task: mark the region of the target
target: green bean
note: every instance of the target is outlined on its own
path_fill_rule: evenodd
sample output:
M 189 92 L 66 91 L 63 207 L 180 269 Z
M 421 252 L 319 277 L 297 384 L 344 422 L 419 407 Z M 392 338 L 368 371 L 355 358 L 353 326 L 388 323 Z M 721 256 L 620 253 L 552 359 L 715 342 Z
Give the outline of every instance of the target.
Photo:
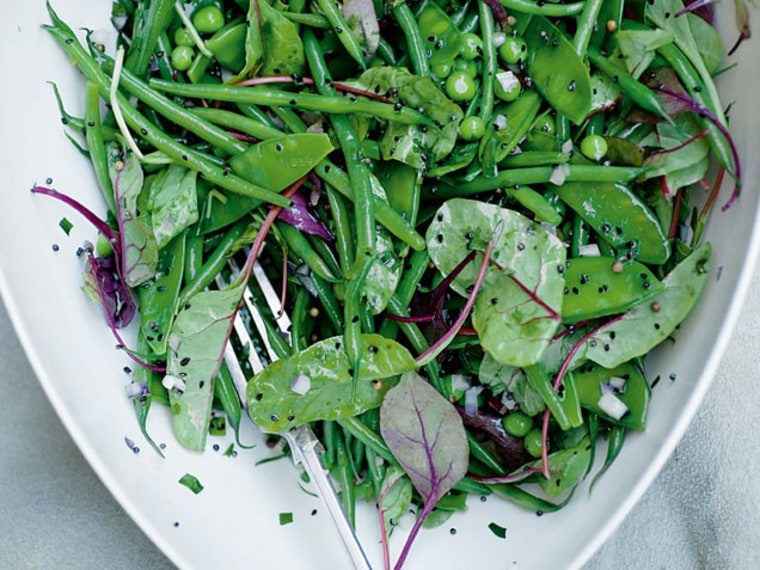
M 492 10 L 484 0 L 478 0 L 478 11 L 480 18 L 480 23 L 481 37 L 483 38 L 482 85 L 479 117 L 488 125 L 492 116 L 495 97 L 494 86 L 497 69 L 497 57 L 496 48 L 493 42 L 487 39 L 494 37 L 495 29 L 494 17 Z
M 416 250 L 424 249 L 425 245 L 424 238 L 395 210 L 385 202 L 372 195 L 373 206 L 377 222 L 393 235 L 409 245 Z M 323 160 L 315 169 L 316 174 L 341 194 L 353 202 L 355 201 L 355 190 L 348 175 L 336 165 L 328 160 Z
M 260 140 L 264 140 L 278 137 L 284 135 L 281 131 L 257 120 L 226 110 L 207 107 L 195 107 L 190 109 L 190 112 L 212 123 L 240 133 L 245 134 Z
M 86 89 L 85 108 L 85 135 L 90 158 L 97 181 L 107 205 L 110 211 L 115 213 L 116 209 L 112 182 L 109 174 L 100 116 L 100 102 L 99 89 L 96 83 L 88 81 Z
M 382 486 L 385 473 L 384 465 L 378 465 L 377 460 L 379 457 L 374 451 L 365 444 L 364 449 L 367 466 L 367 471 L 372 484 L 375 497 L 379 497 L 382 490 Z M 355 441 L 363 441 L 358 438 L 355 438 Z
M 188 282 L 180 293 L 178 303 L 179 308 L 185 306 L 195 294 L 207 288 L 226 265 L 228 258 L 234 253 L 233 248 L 238 244 L 239 240 L 249 228 L 250 223 L 250 219 L 242 219 L 231 226 L 229 230 L 225 233 L 224 238 L 202 266 L 192 281 Z
M 335 439 L 336 443 L 336 462 L 337 478 L 340 485 L 340 494 L 343 510 L 352 527 L 355 526 L 355 504 L 354 483 L 352 471 L 349 462 L 348 453 L 343 438 L 337 435 Z
M 118 102 L 127 123 L 133 129 L 141 133 L 142 137 L 160 151 L 164 153 L 176 162 L 198 172 L 211 182 L 225 189 L 285 207 L 289 206 L 290 201 L 276 193 L 252 184 L 232 174 L 204 159 L 196 152 L 176 141 L 153 124 L 134 108 L 122 94 L 117 94 Z M 47 26 L 45 28 L 63 48 L 87 78 L 97 84 L 103 97 L 109 97 L 110 81 L 94 60 L 84 50 L 70 30 Z
M 342 272 L 345 274 L 349 271 L 355 259 L 354 246 L 351 230 L 351 221 L 348 207 L 346 205 L 345 200 L 331 185 L 327 184 L 325 189 L 335 229 L 335 243 Z
M 470 447 L 470 451 L 473 457 L 479 461 L 494 474 L 499 475 L 504 475 L 506 472 L 501 464 L 485 446 L 481 443 L 468 431 L 467 436 L 468 443 Z
M 204 236 L 196 232 L 189 232 L 186 240 L 184 270 L 184 281 L 187 283 L 194 281 L 197 277 L 201 270 L 203 265 L 203 255 L 205 244 Z
M 148 393 L 133 399 L 133 404 L 138 420 L 141 432 L 145 439 L 160 456 L 164 457 L 163 452 L 150 435 L 147 430 L 147 420 L 151 405 L 155 397 L 152 387 L 154 381 L 155 373 L 151 370 L 142 366 L 138 366 L 134 372 L 133 380 L 135 384 L 148 387 Z M 137 352 L 147 354 L 150 348 L 143 334 L 137 334 Z
M 282 11 L 281 14 L 289 20 L 297 24 L 308 26 L 313 28 L 324 29 L 331 29 L 331 23 L 322 15 L 310 13 L 301 13 L 289 11 Z
M 412 65 L 412 69 L 416 75 L 426 77 L 430 75 L 430 70 L 426 50 L 417 21 L 406 1 L 394 3 L 393 10 L 393 14 L 406 39 L 407 52 Z
M 289 130 L 293 133 L 306 132 L 307 126 L 301 118 L 291 109 L 287 107 L 275 106 L 270 108 L 274 114 L 284 125 Z
M 237 108 L 247 117 L 259 121 L 259 122 L 268 126 L 281 132 L 282 130 L 268 114 L 257 106 L 252 104 L 242 103 L 237 103 Z
M 234 431 L 236 442 L 243 447 L 239 439 L 239 430 L 242 417 L 241 403 L 231 375 L 225 363 L 222 361 L 214 386 L 214 396 L 220 403 L 229 423 Z
M 154 55 L 157 63 L 159 73 L 163 79 L 170 80 L 183 81 L 179 74 L 175 74 L 172 67 L 170 54 L 172 49 L 170 41 L 167 34 L 164 32 L 158 37 L 157 50 Z
M 430 196 L 439 199 L 464 196 L 516 185 L 548 183 L 554 169 L 550 167 L 534 167 L 500 171 L 495 177 L 482 177 L 469 182 L 439 184 L 435 189 L 429 190 Z M 564 181 L 629 182 L 643 173 L 646 169 L 635 167 L 626 167 L 591 165 L 568 165 L 567 175 Z
M 306 235 L 306 239 L 310 244 L 313 250 L 316 252 L 329 268 L 333 275 L 338 277 L 342 277 L 343 273 L 335 252 L 328 241 L 320 237 L 312 235 Z
M 346 164 L 351 185 L 354 191 L 354 216 L 356 224 L 356 256 L 354 262 L 355 268 L 360 268 L 365 262 L 366 258 L 375 248 L 376 237 L 374 203 L 369 168 L 363 160 L 359 139 L 348 117 L 341 114 L 331 116 L 331 122 L 338 138 Z M 304 34 L 304 52 L 318 90 L 322 96 L 335 93 L 331 84 L 331 77 L 316 38 L 312 32 L 307 30 Z
M 325 449 L 323 456 L 323 462 L 325 469 L 331 470 L 336 463 L 336 439 L 338 435 L 336 422 L 331 420 L 322 420 L 322 439 Z
M 658 115 L 670 122 L 672 121 L 658 96 L 649 88 L 632 77 L 625 68 L 619 66 L 604 56 L 597 48 L 589 46 L 587 53 L 591 62 L 603 73 L 616 83 L 623 93 L 630 97 L 636 104 L 642 108 Z
M 377 455 L 390 462 L 395 463 L 395 459 L 386 444 L 382 437 L 366 425 L 357 417 L 347 417 L 337 421 L 342 428 L 356 438 L 361 440 L 367 448 Z
M 567 153 L 548 151 L 529 151 L 520 153 L 509 155 L 498 164 L 500 169 L 520 168 L 563 164 L 568 162 L 570 157 Z
M 174 0 L 152 0 L 148 5 L 145 27 L 134 35 L 133 42 L 128 53 L 125 65 L 127 69 L 139 76 L 144 75 L 147 71 L 160 35 L 167 29 L 171 22 L 174 11 Z
M 405 124 L 435 126 L 432 120 L 415 110 L 409 108 L 371 100 L 346 98 L 341 96 L 328 96 L 309 93 L 296 93 L 263 86 L 246 87 L 204 84 L 177 84 L 157 79 L 151 79 L 150 86 L 160 91 L 179 96 L 237 103 L 248 103 L 266 106 L 293 106 L 304 110 L 335 114 L 363 113 L 386 120 Z
M 289 249 L 296 257 L 295 261 L 304 263 L 308 266 L 310 270 L 323 279 L 329 282 L 337 282 L 339 279 L 332 271 L 329 266 L 324 260 L 312 247 L 305 235 L 291 225 L 279 221 L 275 223 L 277 229 L 286 241 Z
M 366 65 L 361 46 L 357 38 L 351 30 L 343 15 L 342 11 L 334 0 L 315 0 L 318 6 L 335 31 L 339 41 L 361 69 L 366 69 Z
M 329 320 L 333 326 L 334 330 L 338 333 L 344 330 L 342 313 L 340 309 L 334 293 L 332 289 L 327 282 L 322 279 L 317 275 L 312 275 L 311 278 L 313 285 L 317 292 L 317 296 L 326 312 Z
M 266 329 L 267 338 L 278 359 L 284 359 L 290 357 L 293 353 L 292 347 L 287 342 L 281 333 L 269 318 L 264 318 L 263 322 Z
M 308 339 L 304 338 L 303 333 L 304 321 L 307 315 L 309 299 L 309 292 L 304 288 L 298 288 L 296 294 L 291 317 L 292 324 L 291 333 L 291 344 L 293 352 L 298 352 L 304 349 L 308 344 Z
M 388 65 L 397 65 L 397 60 L 394 51 L 391 45 L 383 38 L 381 38 L 378 45 L 377 51 L 377 55 Z
M 600 11 L 604 3 L 604 0 L 585 0 L 583 9 L 579 17 L 576 32 L 574 37 L 573 46 L 577 54 L 583 58 L 586 54 L 590 40 L 597 25 L 597 19 Z
M 581 13 L 586 2 L 578 2 L 567 4 L 556 4 L 542 1 L 520 0 L 501 0 L 501 3 L 505 8 L 526 14 L 541 15 L 549 17 L 558 17 L 575 16 Z
M 177 125 L 193 133 L 197 136 L 226 153 L 233 155 L 245 151 L 248 145 L 238 140 L 227 132 L 204 120 L 199 116 L 189 111 L 168 98 L 163 96 L 152 89 L 130 72 L 124 68 L 119 81 L 119 86 L 136 98 Z M 112 73 L 114 65 L 114 61 L 104 56 L 101 66 L 106 73 Z

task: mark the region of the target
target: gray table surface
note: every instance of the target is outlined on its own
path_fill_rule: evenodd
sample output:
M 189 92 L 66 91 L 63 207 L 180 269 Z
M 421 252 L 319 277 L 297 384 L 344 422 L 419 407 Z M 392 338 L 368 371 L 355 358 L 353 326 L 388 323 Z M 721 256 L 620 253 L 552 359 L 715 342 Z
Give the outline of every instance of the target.
M 750 478 L 760 465 L 760 446 L 754 445 L 752 409 L 760 402 L 759 390 L 753 389 L 759 365 L 757 348 L 760 341 L 754 325 L 760 315 L 760 272 L 758 273 L 730 349 L 705 403 L 676 452 L 649 491 L 613 537 L 589 564 L 587 570 L 620 569 L 760 568 L 760 548 L 756 546 L 756 532 L 760 525 L 760 492 Z M 28 363 L 3 306 L 0 301 L 0 384 L 3 396 L 3 424 L 0 435 L 0 569 L 48 568 L 109 569 L 129 568 L 158 569 L 174 567 L 129 518 L 92 471 L 64 429 L 40 387 Z M 744 413 L 736 412 L 736 398 L 741 399 Z

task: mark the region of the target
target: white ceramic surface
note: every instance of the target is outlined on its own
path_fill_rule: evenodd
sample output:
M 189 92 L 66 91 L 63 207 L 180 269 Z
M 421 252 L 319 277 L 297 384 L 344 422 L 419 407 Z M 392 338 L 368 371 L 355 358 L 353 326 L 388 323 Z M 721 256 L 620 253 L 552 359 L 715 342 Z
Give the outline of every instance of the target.
M 57 82 L 72 113 L 81 115 L 82 79 L 39 25 L 47 21 L 43 2 L 0 5 L 0 28 L 5 46 L 0 52 L 0 66 L 9 78 L 0 87 L 0 110 L 4 134 L 14 142 L 3 146 L 0 163 L 4 178 L 0 204 L 0 289 L 29 358 L 52 404 L 96 473 L 149 537 L 181 568 L 205 568 L 221 563 L 227 567 L 346 568 L 340 546 L 317 500 L 300 490 L 297 472 L 284 461 L 254 467 L 255 462 L 271 453 L 263 445 L 232 458 L 222 456 L 230 438 L 218 440 L 220 451 L 209 450 L 202 455 L 185 452 L 173 443 L 165 410 L 154 410 L 149 427 L 156 440 L 167 444 L 165 461 L 155 455 L 142 438 L 123 388 L 129 380 L 122 367 L 132 365 L 115 347 L 98 308 L 80 293 L 81 265 L 73 251 L 94 233 L 80 217 L 54 202 L 27 192 L 33 183 L 52 178 L 52 185 L 83 200 L 97 211 L 102 210 L 89 166 L 65 138 L 48 80 Z M 537 517 L 491 497 L 486 503 L 471 499 L 469 513 L 457 515 L 441 528 L 424 532 L 415 545 L 407 567 L 555 568 L 580 566 L 610 534 L 651 482 L 682 435 L 708 387 L 726 345 L 748 285 L 760 237 L 756 227 L 758 164 L 751 160 L 750 149 L 758 149 L 757 121 L 746 93 L 758 93 L 760 78 L 752 64 L 760 54 L 760 43 L 750 43 L 739 51 L 740 69 L 753 72 L 724 74 L 720 84 L 726 102 L 733 101 L 734 133 L 742 150 L 748 183 L 740 202 L 730 212 L 714 215 L 706 237 L 714 244 L 714 265 L 703 301 L 680 333 L 679 340 L 649 361 L 650 374 L 663 376 L 654 394 L 648 431 L 629 440 L 622 456 L 591 494 L 579 491 L 571 505 L 559 513 Z M 54 7 L 74 27 L 107 28 L 109 1 L 57 0 Z M 360 510 L 359 532 L 375 560 L 380 560 L 374 507 Z M 189 471 L 206 485 L 197 497 L 176 481 Z M 486 528 L 491 521 L 508 528 L 508 540 L 498 539 Z M 277 518 L 281 512 L 293 512 L 295 523 L 280 527 Z M 69 237 L 57 225 L 64 215 L 75 224 Z M 125 437 L 135 441 L 141 450 L 137 455 L 125 444 Z M 251 428 L 242 435 L 248 442 L 258 438 Z M 402 543 L 401 533 L 391 541 L 396 553 Z

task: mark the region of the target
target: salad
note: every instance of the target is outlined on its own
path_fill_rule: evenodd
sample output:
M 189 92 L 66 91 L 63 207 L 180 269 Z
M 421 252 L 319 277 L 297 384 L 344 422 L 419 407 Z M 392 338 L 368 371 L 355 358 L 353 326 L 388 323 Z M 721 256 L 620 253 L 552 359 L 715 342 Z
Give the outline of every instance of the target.
M 465 505 L 469 494 L 494 494 L 540 513 L 560 509 L 603 457 L 594 480 L 615 461 L 629 433 L 644 430 L 655 378 L 647 376 L 645 356 L 674 333 L 698 301 L 708 275 L 711 246 L 700 238 L 715 203 L 728 210 L 741 192 L 741 166 L 713 80 L 723 69 L 724 47 L 713 27 L 710 3 L 606 1 L 562 3 L 522 0 L 385 3 L 366 0 L 141 2 L 118 0 L 111 9 L 120 40 L 115 52 L 86 33 L 84 43 L 52 9 L 47 30 L 85 77 L 85 117 L 70 116 L 59 96 L 64 123 L 85 140 L 71 139 L 91 158 L 106 210 L 40 185 L 32 191 L 66 201 L 93 223 L 96 239 L 82 246 L 86 291 L 103 306 L 110 329 L 135 362 L 133 400 L 144 437 L 151 406 L 169 405 L 178 444 L 203 452 L 209 432 L 248 421 L 275 435 L 309 423 L 324 445 L 323 462 L 341 484 L 341 499 L 350 519 L 357 500 L 377 503 L 386 556 L 395 521 L 414 504 L 418 517 L 394 567 L 401 568 L 421 526 L 440 524 Z M 237 390 L 223 357 L 243 300 L 253 303 L 267 333 L 259 342 L 235 347 L 240 355 L 255 353 L 266 365 Z M 280 311 L 272 310 L 253 276 L 258 270 L 279 287 Z M 718 196 L 725 178 L 733 180 L 730 196 Z M 119 331 L 133 325 L 134 341 Z

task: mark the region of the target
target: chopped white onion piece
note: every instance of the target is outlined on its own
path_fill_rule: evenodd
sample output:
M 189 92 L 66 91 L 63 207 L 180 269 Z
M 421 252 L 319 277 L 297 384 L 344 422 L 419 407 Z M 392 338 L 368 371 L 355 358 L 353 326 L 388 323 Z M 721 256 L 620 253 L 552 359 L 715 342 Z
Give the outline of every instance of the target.
M 501 402 L 504 407 L 509 411 L 515 410 L 517 406 L 517 403 L 510 392 L 506 391 L 502 393 Z
M 593 243 L 591 244 L 587 244 L 579 246 L 579 255 L 589 257 L 597 257 L 601 255 L 601 252 L 598 244 Z
M 311 381 L 309 377 L 302 374 L 298 374 L 294 379 L 291 384 L 291 390 L 296 393 L 300 395 L 304 395 L 310 390 L 311 386 Z
M 626 379 L 621 377 L 616 376 L 612 376 L 608 382 L 611 387 L 618 392 L 623 392 L 625 388 L 626 383 Z
M 554 226 L 546 222 L 541 222 L 540 224 L 543 229 L 548 233 L 554 236 L 558 235 L 557 234 L 557 230 L 556 226 Z
M 562 144 L 561 148 L 561 152 L 565 154 L 570 154 L 573 150 L 574 147 L 572 139 L 568 139 Z
M 494 118 L 493 123 L 494 127 L 498 130 L 500 130 L 506 128 L 507 124 L 507 118 L 504 114 L 499 114 Z
M 597 403 L 600 409 L 609 416 L 616 420 L 620 420 L 628 411 L 627 407 L 615 394 L 610 391 L 605 391 L 600 398 Z
M 503 32 L 495 32 L 492 37 L 492 41 L 493 45 L 497 48 L 504 44 L 506 41 L 507 37 L 505 33 Z
M 496 74 L 495 78 L 505 92 L 509 92 L 516 87 L 519 86 L 519 81 L 515 74 L 511 71 L 503 71 Z
M 167 374 L 162 380 L 162 385 L 168 390 L 177 392 L 182 393 L 185 391 L 186 385 L 184 381 L 179 377 Z
M 472 385 L 469 377 L 462 374 L 453 374 L 451 377 L 451 386 L 454 391 L 460 390 L 463 392 L 467 391 Z
M 559 164 L 554 167 L 550 177 L 549 182 L 557 186 L 561 186 L 564 182 L 566 178 L 569 173 L 570 168 L 569 164 Z
M 473 416 L 477 415 L 478 409 L 477 397 L 483 389 L 482 385 L 470 388 L 465 391 L 464 406 L 465 410 L 465 414 L 469 416 Z

